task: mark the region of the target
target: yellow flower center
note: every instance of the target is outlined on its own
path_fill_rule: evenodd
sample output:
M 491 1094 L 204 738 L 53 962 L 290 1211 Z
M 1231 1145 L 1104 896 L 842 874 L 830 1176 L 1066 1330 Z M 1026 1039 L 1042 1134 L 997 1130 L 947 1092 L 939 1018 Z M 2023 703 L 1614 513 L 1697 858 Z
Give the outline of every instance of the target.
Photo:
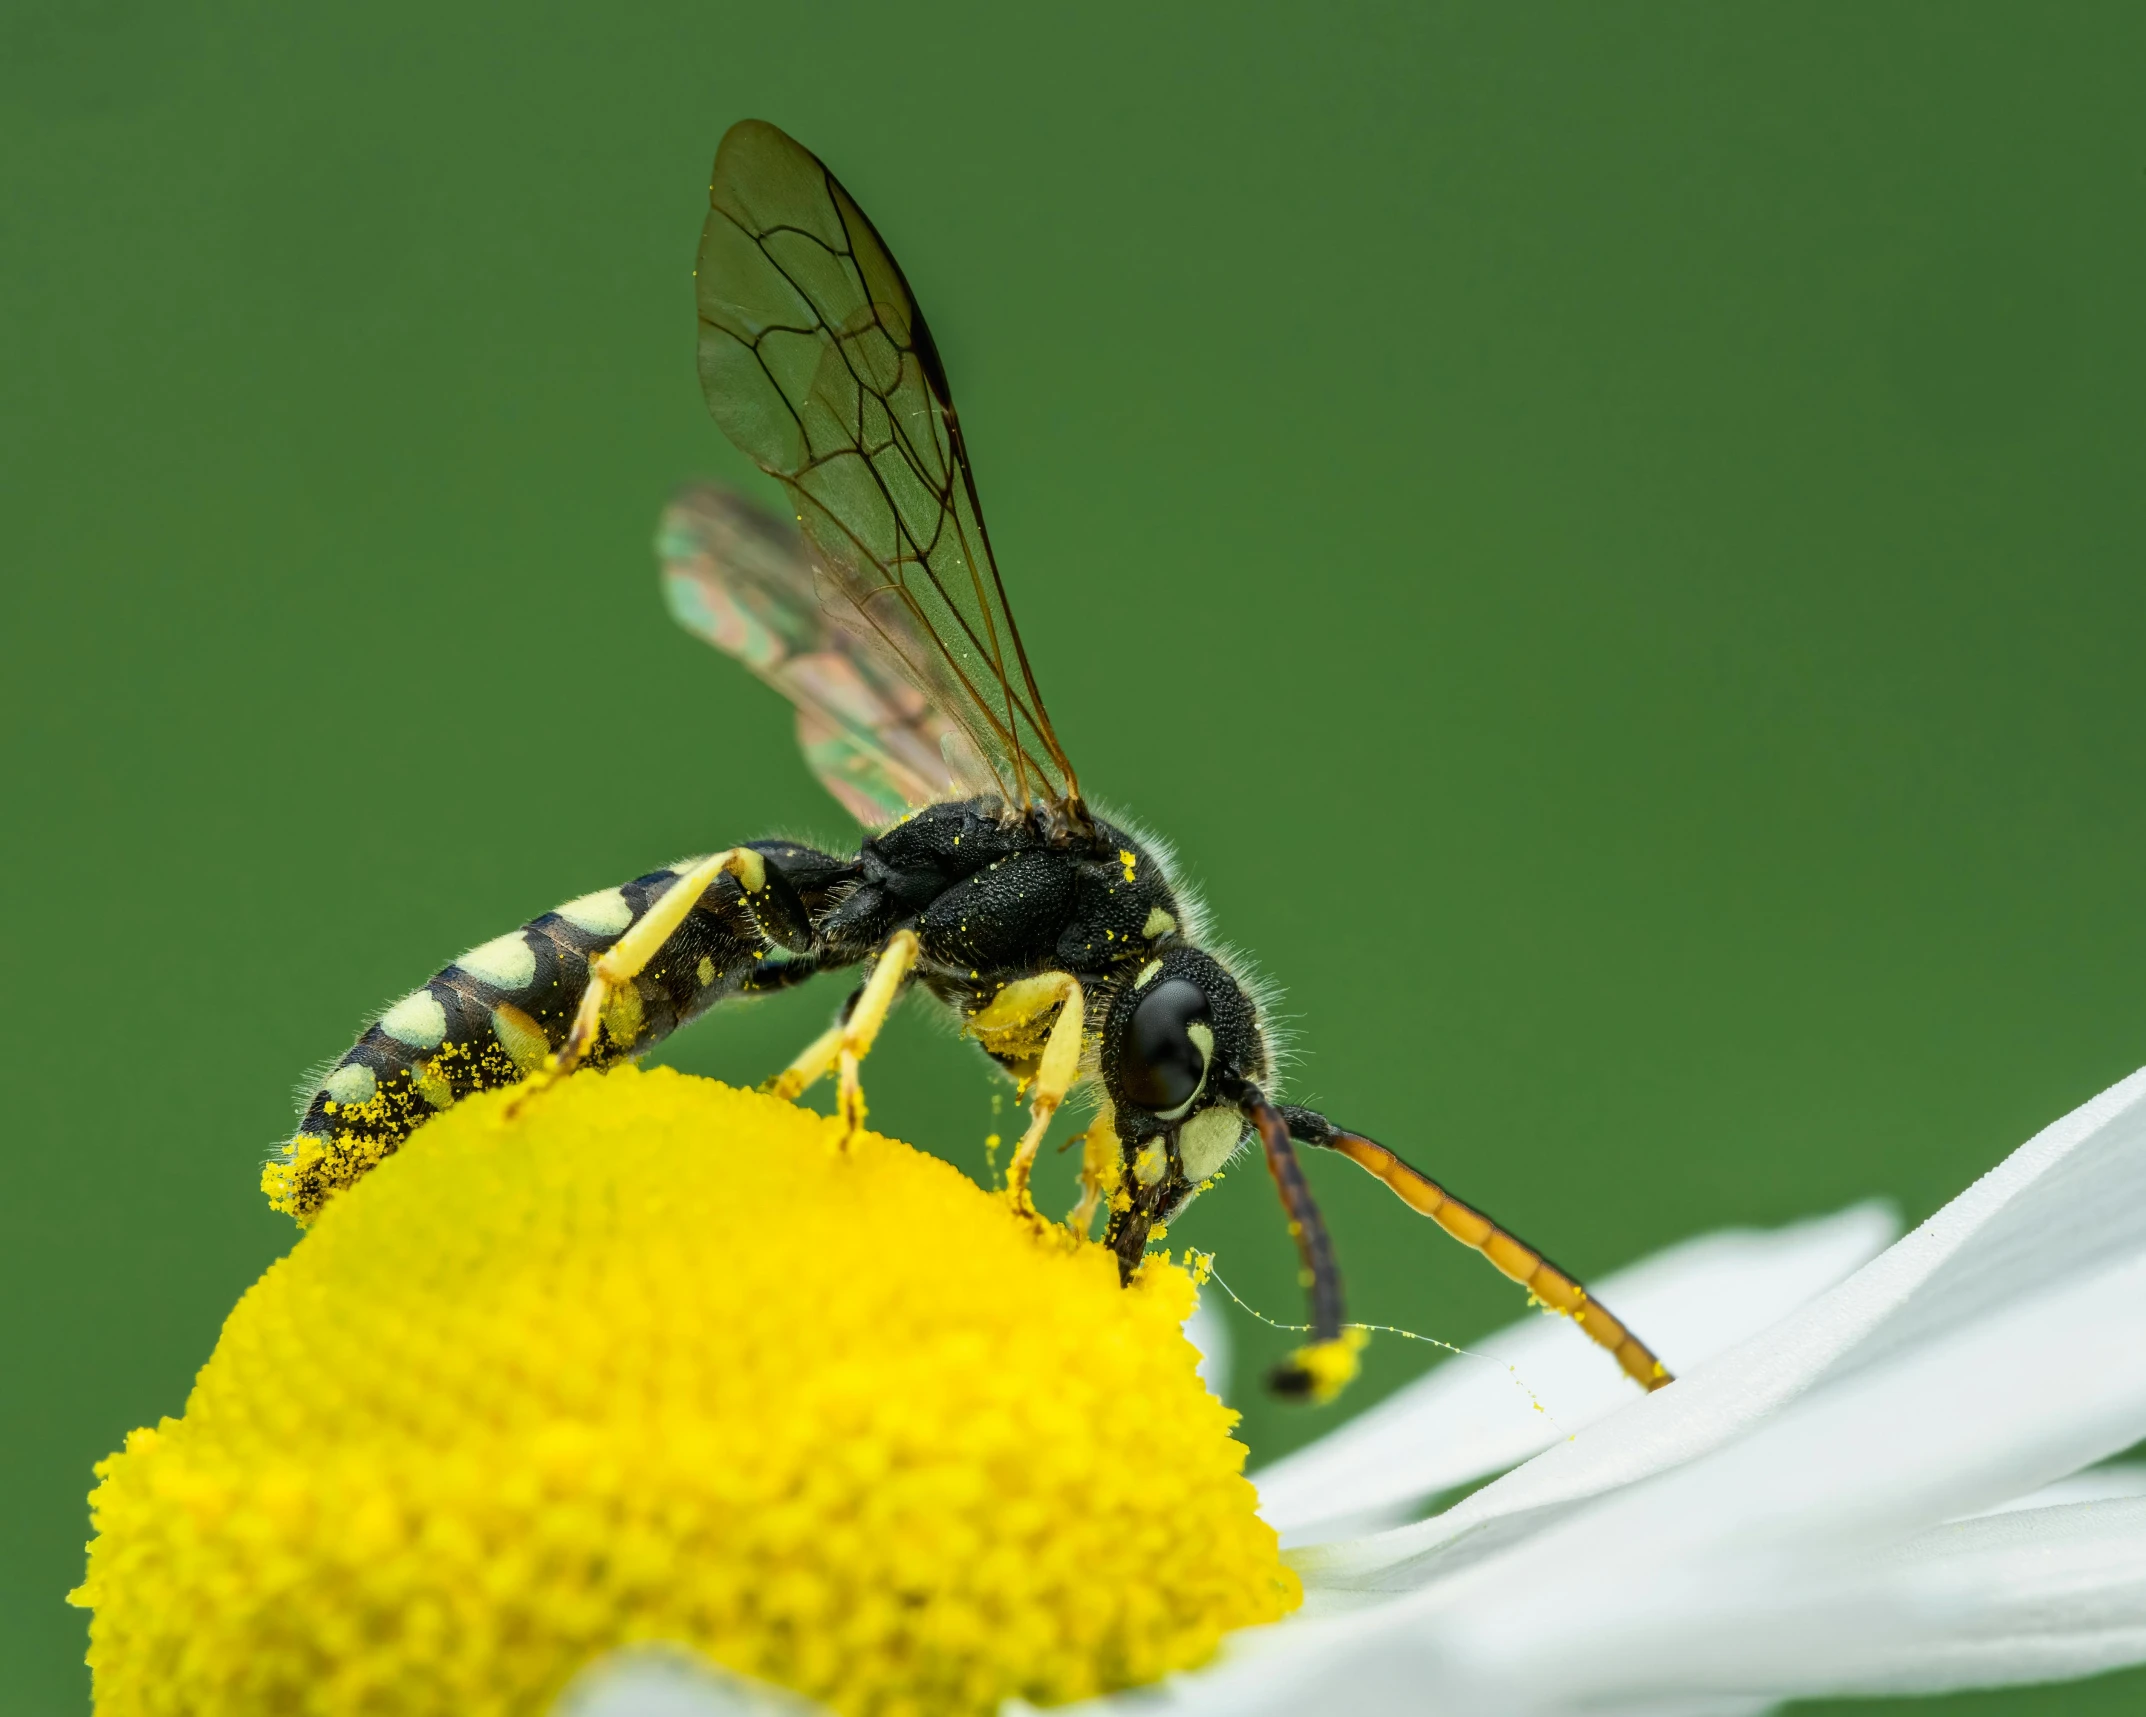
M 1194 1292 L 1183 1270 L 1153 1261 L 1125 1291 L 1107 1252 L 1029 1224 L 947 1165 L 872 1134 L 842 1145 L 838 1124 L 774 1100 L 671 1072 L 568 1080 L 507 1118 L 508 1093 L 464 1102 L 343 1196 L 234 1309 L 185 1409 L 99 1465 L 85 1603 L 100 1717 L 155 1713 L 538 1713 L 582 1664 L 622 1643 L 667 1639 L 851 1713 L 986 1713 L 1011 1694 L 1048 1704 L 1141 1683 L 1207 1659 L 1226 1630 L 1279 1618 L 1300 1594 L 1254 1504 L 1231 1414 L 1204 1389 L 1180 1327 Z

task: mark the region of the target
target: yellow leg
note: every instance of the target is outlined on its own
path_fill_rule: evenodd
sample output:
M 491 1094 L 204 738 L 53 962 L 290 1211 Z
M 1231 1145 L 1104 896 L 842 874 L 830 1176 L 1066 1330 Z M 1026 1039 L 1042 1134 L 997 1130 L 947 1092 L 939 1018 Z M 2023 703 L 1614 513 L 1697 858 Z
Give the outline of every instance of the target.
M 816 1038 L 779 1074 L 764 1084 L 762 1090 L 785 1101 L 794 1101 L 815 1083 L 834 1069 L 840 1049 L 845 1027 L 838 1023 Z
M 768 877 L 763 857 L 749 848 L 733 848 L 703 859 L 681 874 L 656 902 L 593 964 L 574 1019 L 563 1042 L 531 1079 L 508 1113 L 517 1112 L 522 1101 L 578 1068 L 594 1043 L 607 1006 L 618 992 L 633 981 L 677 930 L 705 892 L 723 874 L 735 876 L 748 896 L 765 889 Z
M 1078 1236 L 1089 1236 L 1095 1215 L 1118 1185 L 1123 1173 L 1122 1148 L 1115 1131 L 1113 1110 L 1107 1101 L 1079 1140 L 1083 1148 L 1080 1175 L 1081 1194 L 1075 1208 L 1069 1214 L 1065 1225 Z
M 1016 1208 L 1027 1214 L 1035 1214 L 1029 1184 L 1033 1164 L 1050 1121 L 1078 1075 L 1084 1028 L 1084 994 L 1076 977 L 1058 971 L 1021 979 L 1007 986 L 967 1022 L 967 1029 L 989 1046 L 992 1039 L 1015 1039 L 1055 1007 L 1058 1013 L 1044 1044 L 1030 1088 L 1030 1123 L 1008 1163 L 1008 1193 Z
M 918 959 L 920 944 L 913 930 L 897 930 L 883 949 L 849 1017 L 837 1028 L 835 1058 L 838 1074 L 838 1111 L 850 1136 L 861 1129 L 866 1111 L 858 1067 L 870 1050 L 892 1006 Z
M 552 1078 L 574 1071 L 594 1043 L 607 1002 L 625 985 L 633 981 L 685 920 L 705 891 L 723 874 L 735 875 L 747 895 L 759 893 L 766 885 L 765 863 L 760 854 L 748 848 L 733 848 L 706 858 L 679 876 L 651 908 L 595 962 L 568 1035 L 545 1069 Z

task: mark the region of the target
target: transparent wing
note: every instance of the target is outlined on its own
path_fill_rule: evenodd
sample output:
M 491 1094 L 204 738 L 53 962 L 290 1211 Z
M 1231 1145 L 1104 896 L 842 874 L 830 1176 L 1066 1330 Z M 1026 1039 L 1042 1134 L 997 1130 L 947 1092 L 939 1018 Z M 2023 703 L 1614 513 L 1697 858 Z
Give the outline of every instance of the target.
M 833 608 L 847 607 L 936 710 L 960 726 L 1010 805 L 1043 805 L 1085 822 L 1074 773 L 1050 725 L 995 566 L 943 365 L 904 275 L 869 220 L 818 158 L 770 124 L 745 120 L 728 131 L 717 154 L 697 270 L 700 375 L 712 413 L 735 444 L 788 487 Z
M 742 662 L 795 705 L 799 742 L 813 771 L 843 805 L 869 827 L 877 827 L 931 801 L 995 791 L 996 781 L 965 735 L 916 688 L 876 634 L 840 624 L 822 601 L 811 560 L 794 529 L 746 500 L 721 488 L 697 484 L 678 493 L 663 515 L 657 541 L 667 602 L 680 624 Z

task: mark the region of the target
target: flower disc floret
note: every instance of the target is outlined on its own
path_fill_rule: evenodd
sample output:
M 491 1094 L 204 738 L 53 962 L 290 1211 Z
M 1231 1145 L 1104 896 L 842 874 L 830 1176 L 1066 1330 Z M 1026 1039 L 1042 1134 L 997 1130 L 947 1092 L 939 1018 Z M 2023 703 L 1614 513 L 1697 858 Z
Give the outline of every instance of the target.
M 662 1071 L 570 1080 L 508 1116 L 509 1093 L 466 1101 L 351 1190 L 238 1304 L 181 1417 L 135 1433 L 101 1467 L 87 1580 L 98 1709 L 106 1717 L 201 1711 L 538 1713 L 582 1665 L 617 1645 L 667 1639 L 851 1713 L 987 1712 L 1012 1694 L 1051 1704 L 1143 1682 L 1208 1659 L 1226 1630 L 1279 1618 L 1299 1596 L 1245 1479 L 1232 1416 L 1199 1382 L 1180 1326 L 1194 1289 L 1182 1270 L 1153 1263 L 1125 1290 L 1107 1252 L 1031 1225 L 941 1161 L 771 1099 Z

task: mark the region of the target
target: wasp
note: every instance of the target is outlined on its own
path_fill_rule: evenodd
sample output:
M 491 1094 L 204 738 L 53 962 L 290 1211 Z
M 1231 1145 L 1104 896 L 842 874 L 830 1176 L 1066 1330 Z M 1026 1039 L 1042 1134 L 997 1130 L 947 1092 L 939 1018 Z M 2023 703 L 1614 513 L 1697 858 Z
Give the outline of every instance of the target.
M 673 614 L 788 698 L 809 767 L 871 833 L 851 855 L 775 840 L 750 841 L 583 896 L 466 953 L 380 1016 L 322 1080 L 263 1183 L 275 1205 L 306 1222 L 435 1113 L 474 1092 L 634 1058 L 723 999 L 787 988 L 826 970 L 863 975 L 835 1022 L 768 1085 L 790 1099 L 832 1073 L 840 1116 L 852 1131 L 865 1119 L 860 1070 L 893 1003 L 913 986 L 936 998 L 1025 1094 L 1028 1122 L 1007 1164 L 1007 1196 L 1032 1221 L 1031 1170 L 1052 1117 L 1076 1090 L 1092 1096 L 1071 1229 L 1102 1237 L 1129 1278 L 1152 1238 L 1249 1142 L 1264 1156 L 1302 1260 L 1311 1336 L 1269 1379 L 1280 1395 L 1325 1399 L 1353 1373 L 1358 1339 L 1345 1327 L 1342 1276 L 1294 1147 L 1338 1151 L 1577 1325 L 1649 1390 L 1669 1381 L 1656 1357 L 1572 1277 L 1382 1144 L 1278 1098 L 1270 997 L 1221 951 L 1163 844 L 1092 809 L 1046 710 L 993 554 L 946 368 L 904 273 L 873 224 L 822 161 L 770 123 L 746 120 L 721 141 L 696 268 L 700 375 L 711 412 L 733 443 L 788 490 L 797 530 L 718 489 L 689 488 L 667 509 L 658 543 Z

